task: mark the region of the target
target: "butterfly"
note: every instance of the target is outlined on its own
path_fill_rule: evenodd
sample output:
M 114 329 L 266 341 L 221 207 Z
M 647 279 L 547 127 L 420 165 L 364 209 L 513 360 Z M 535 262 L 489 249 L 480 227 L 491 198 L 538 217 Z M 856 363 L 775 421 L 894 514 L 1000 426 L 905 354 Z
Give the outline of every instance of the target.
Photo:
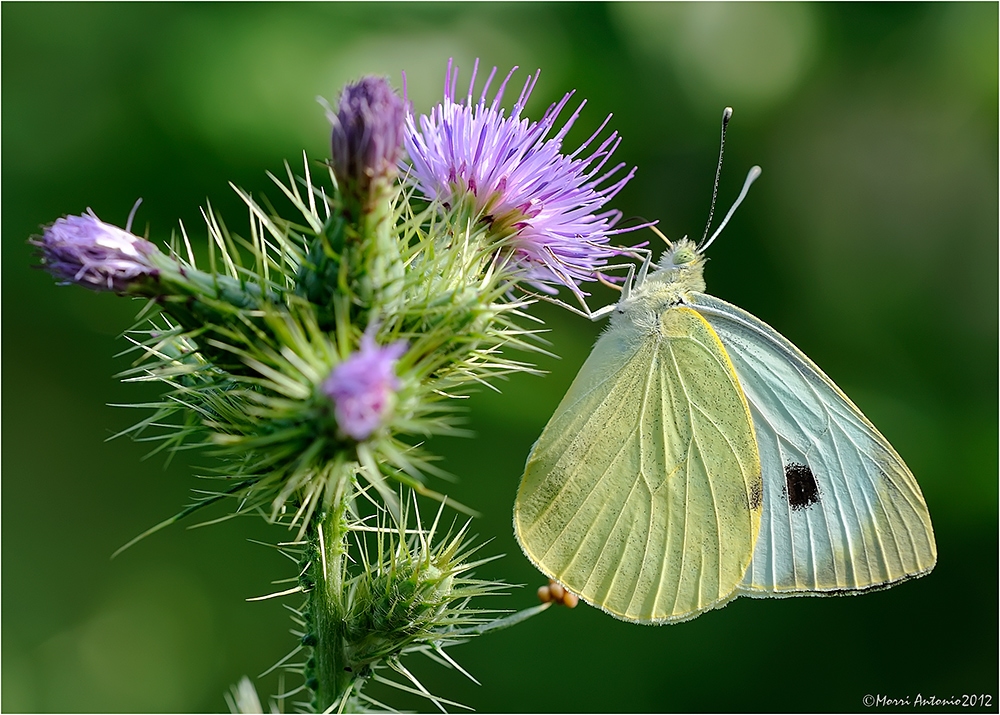
M 767 324 L 736 306 L 705 293 L 704 252 L 726 224 L 760 170 L 754 166 L 738 200 L 712 238 L 698 245 L 686 239 L 670 244 L 652 271 L 649 258 L 626 278 L 618 304 L 610 306 L 611 320 L 531 451 L 517 494 L 514 515 L 515 535 L 530 562 L 572 594 L 620 619 L 642 623 L 681 623 L 741 596 L 774 597 L 865 593 L 928 573 L 936 564 L 936 547 L 928 510 L 916 480 L 896 451 L 854 404 L 805 354 Z

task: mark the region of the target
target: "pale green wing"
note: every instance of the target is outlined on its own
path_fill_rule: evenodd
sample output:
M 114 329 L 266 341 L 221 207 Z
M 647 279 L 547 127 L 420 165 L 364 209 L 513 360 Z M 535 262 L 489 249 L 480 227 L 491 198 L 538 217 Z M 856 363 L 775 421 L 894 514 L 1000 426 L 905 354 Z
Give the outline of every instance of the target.
M 515 504 L 515 532 L 525 554 L 540 570 L 589 602 L 622 619 L 641 622 L 670 622 L 690 619 L 733 598 L 747 568 L 759 528 L 761 491 L 760 468 L 749 411 L 731 364 L 711 326 L 692 309 L 677 306 L 643 328 L 619 319 L 602 335 L 530 454 Z
M 814 363 L 786 339 L 754 316 L 720 299 L 697 293 L 691 295 L 695 308 L 706 317 L 725 345 L 751 408 L 762 464 L 764 487 L 764 509 L 758 543 L 741 589 L 750 596 L 777 596 L 815 593 L 854 593 L 887 586 L 929 572 L 936 563 L 936 549 L 929 514 L 917 482 L 898 454 L 860 411 Z

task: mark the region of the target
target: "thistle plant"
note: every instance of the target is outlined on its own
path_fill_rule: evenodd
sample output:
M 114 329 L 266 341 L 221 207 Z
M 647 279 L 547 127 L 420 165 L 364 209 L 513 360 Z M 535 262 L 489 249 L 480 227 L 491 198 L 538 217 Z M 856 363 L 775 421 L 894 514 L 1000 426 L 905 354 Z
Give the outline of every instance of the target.
M 215 488 L 197 492 L 191 504 L 133 541 L 219 501 L 229 504 L 228 515 L 257 514 L 292 531 L 277 547 L 298 564 L 293 586 L 274 595 L 299 599 L 293 608 L 298 645 L 277 663 L 302 681 L 285 695 L 306 711 L 386 710 L 363 690 L 373 680 L 423 695 L 442 710 L 450 702 L 429 692 L 406 668 L 405 657 L 417 652 L 461 670 L 446 650 L 475 636 L 522 621 L 547 607 L 547 603 L 516 613 L 491 611 L 478 605 L 482 597 L 506 592 L 505 584 L 473 574 L 490 562 L 464 516 L 448 517 L 453 510 L 470 511 L 433 488 L 440 471 L 423 443 L 432 435 L 458 434 L 459 399 L 501 375 L 537 371 L 524 357 L 542 350 L 532 306 L 539 295 L 564 289 L 581 296 L 619 250 L 609 244 L 621 215 L 605 206 L 635 173 L 608 164 L 619 141 L 616 133 L 599 140 L 607 121 L 573 153 L 564 153 L 562 143 L 584 104 L 560 124 L 570 92 L 534 122 L 522 115 L 539 74 L 527 79 L 509 115 L 500 104 L 514 69 L 489 98 L 495 68 L 474 101 L 475 70 L 464 102 L 456 100 L 458 70 L 449 63 L 443 101 L 419 119 L 384 78 L 367 77 L 344 88 L 330 116 L 331 158 L 318 166 L 305 158 L 301 175 L 270 176 L 292 208 L 285 217 L 238 188 L 250 216 L 246 234 L 233 233 L 209 205 L 205 212 L 209 251 L 207 266 L 198 265 L 185 227 L 161 248 L 145 237 L 103 222 L 92 212 L 58 219 L 34 239 L 42 265 L 60 282 L 145 299 L 138 325 L 125 333 L 135 360 L 122 379 L 158 383 L 163 394 L 125 434 L 152 444 L 154 451 L 204 447 L 216 455 Z M 245 679 L 233 690 L 230 707 L 253 712 L 261 707 L 253 686 Z M 438 502 L 432 515 L 422 514 L 426 496 Z

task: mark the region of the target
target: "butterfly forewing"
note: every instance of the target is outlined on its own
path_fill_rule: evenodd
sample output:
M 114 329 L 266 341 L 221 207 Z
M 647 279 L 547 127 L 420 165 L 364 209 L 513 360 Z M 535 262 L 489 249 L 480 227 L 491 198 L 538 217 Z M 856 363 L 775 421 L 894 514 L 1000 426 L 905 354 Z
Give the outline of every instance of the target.
M 722 300 L 702 294 L 692 294 L 694 304 L 716 330 L 730 357 L 751 408 L 761 458 L 764 484 L 764 507 L 760 532 L 752 562 L 740 589 L 750 595 L 794 595 L 798 593 L 859 591 L 881 587 L 928 572 L 936 562 L 936 548 L 926 505 L 913 475 L 887 441 L 825 374 L 791 343 L 756 317 Z
M 644 328 L 628 320 L 616 321 L 600 339 L 530 454 L 515 506 L 515 531 L 526 554 L 542 571 L 588 601 L 623 619 L 645 622 L 681 621 L 729 601 L 737 592 L 751 558 L 760 523 L 761 493 L 760 465 L 748 406 L 721 342 L 707 322 L 690 308 L 674 307 Z

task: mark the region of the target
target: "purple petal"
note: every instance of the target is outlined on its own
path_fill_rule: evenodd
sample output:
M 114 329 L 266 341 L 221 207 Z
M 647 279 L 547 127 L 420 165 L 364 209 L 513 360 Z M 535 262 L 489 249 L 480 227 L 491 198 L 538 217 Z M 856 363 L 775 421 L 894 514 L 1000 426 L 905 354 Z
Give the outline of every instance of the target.
M 608 120 L 572 154 L 562 154 L 561 141 L 580 113 L 583 102 L 557 131 L 554 124 L 573 93 L 569 93 L 550 107 L 538 123 L 519 116 L 537 81 L 538 73 L 528 78 L 509 118 L 498 103 L 514 71 L 507 74 L 490 103 L 486 91 L 496 72 L 494 68 L 479 99 L 474 103 L 472 85 L 463 104 L 455 101 L 457 70 L 449 61 L 443 102 L 418 119 L 408 113 L 404 142 L 412 164 L 406 167 L 424 197 L 452 206 L 463 199 L 471 200 L 485 222 L 515 234 L 508 244 L 527 279 L 537 284 L 554 283 L 573 288 L 582 281 L 595 280 L 595 274 L 617 251 L 609 245 L 609 236 L 632 229 L 613 230 L 620 213 L 601 209 L 632 178 L 635 168 L 621 176 L 621 164 L 594 180 L 619 144 L 615 132 L 585 159 L 578 155 L 598 137 Z
M 332 370 L 322 389 L 334 403 L 334 412 L 338 425 L 343 432 L 358 441 L 366 439 L 384 423 L 395 402 L 395 392 L 401 386 L 394 370 L 396 361 L 406 352 L 406 343 L 401 341 L 382 347 L 378 346 L 370 334 L 362 335 L 360 348 Z

